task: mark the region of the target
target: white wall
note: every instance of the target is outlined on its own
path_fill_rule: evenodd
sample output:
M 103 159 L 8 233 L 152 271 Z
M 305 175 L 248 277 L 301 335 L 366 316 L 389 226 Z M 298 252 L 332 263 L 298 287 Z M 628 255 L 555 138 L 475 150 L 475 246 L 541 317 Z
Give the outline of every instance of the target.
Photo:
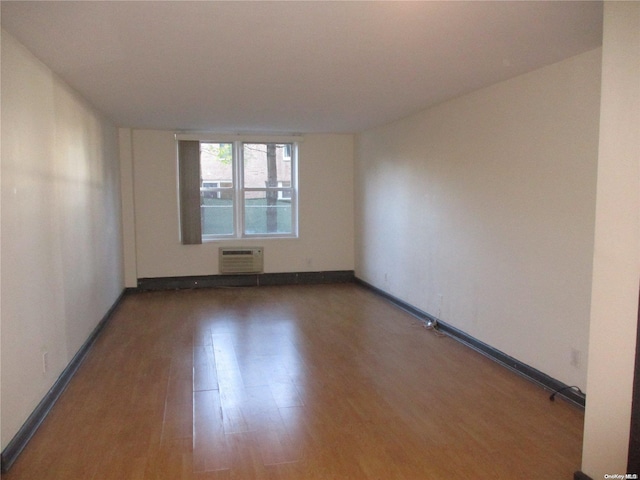
M 181 245 L 179 238 L 179 225 L 177 191 L 177 164 L 174 132 L 151 130 L 134 130 L 129 132 L 121 130 L 121 137 L 131 135 L 135 213 L 135 266 L 137 278 L 145 278 L 218 274 L 218 247 L 222 245 L 256 245 L 265 247 L 265 273 L 288 272 L 350 270 L 354 269 L 353 184 L 353 135 L 305 135 L 299 147 L 299 239 L 244 240 L 206 243 L 201 245 Z M 129 154 L 121 151 L 121 159 L 128 160 Z M 127 272 L 133 268 L 129 261 L 126 267 Z
M 605 2 L 603 39 L 602 88 L 594 260 L 589 355 L 588 393 L 586 406 L 582 471 L 595 480 L 603 478 L 605 474 L 625 474 L 627 465 L 637 328 L 638 324 L 638 291 L 640 275 L 640 2 Z
M 356 275 L 369 283 L 433 315 L 476 338 L 565 383 L 585 389 L 592 262 L 600 84 L 600 50 L 594 50 L 450 101 L 418 114 L 358 136 L 356 159 Z M 578 353 L 578 366 L 571 365 L 573 349 Z
M 123 290 L 117 129 L 88 106 L 10 35 L 2 31 L 2 179 L 1 255 L 2 389 L 2 449 L 6 446 Z M 43 373 L 43 352 L 48 352 L 48 369 Z

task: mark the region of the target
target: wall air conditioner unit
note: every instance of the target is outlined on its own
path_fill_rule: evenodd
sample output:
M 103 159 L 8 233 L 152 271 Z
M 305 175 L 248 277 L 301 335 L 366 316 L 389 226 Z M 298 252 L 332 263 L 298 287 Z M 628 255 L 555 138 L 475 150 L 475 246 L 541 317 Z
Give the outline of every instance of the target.
M 254 274 L 263 272 L 263 247 L 243 247 L 239 248 L 219 247 L 219 272 L 222 274 Z

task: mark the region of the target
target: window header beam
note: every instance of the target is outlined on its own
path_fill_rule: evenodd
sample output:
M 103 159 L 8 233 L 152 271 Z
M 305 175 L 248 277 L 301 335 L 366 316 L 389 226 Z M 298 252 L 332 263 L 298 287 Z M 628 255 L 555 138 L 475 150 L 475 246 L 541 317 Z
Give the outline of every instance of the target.
M 177 141 L 184 140 L 218 143 L 232 143 L 237 141 L 247 143 L 300 143 L 304 140 L 302 135 L 279 135 L 257 134 L 223 134 L 212 132 L 196 132 L 192 133 L 176 133 L 175 138 Z

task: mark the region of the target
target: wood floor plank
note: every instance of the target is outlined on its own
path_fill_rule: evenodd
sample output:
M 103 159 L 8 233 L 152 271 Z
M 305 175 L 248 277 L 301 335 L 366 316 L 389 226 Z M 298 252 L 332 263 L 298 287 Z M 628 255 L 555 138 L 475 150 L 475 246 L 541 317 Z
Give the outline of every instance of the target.
M 355 284 L 218 289 L 138 293 L 127 296 L 63 395 L 4 480 L 121 480 L 270 480 L 383 479 L 416 480 L 449 478 L 534 479 L 568 478 L 580 467 L 583 411 L 562 401 L 549 402 L 547 392 L 448 337 L 437 337 L 410 315 Z
M 218 389 L 218 379 L 213 344 L 205 346 L 194 346 L 193 351 L 193 390 L 196 391 Z

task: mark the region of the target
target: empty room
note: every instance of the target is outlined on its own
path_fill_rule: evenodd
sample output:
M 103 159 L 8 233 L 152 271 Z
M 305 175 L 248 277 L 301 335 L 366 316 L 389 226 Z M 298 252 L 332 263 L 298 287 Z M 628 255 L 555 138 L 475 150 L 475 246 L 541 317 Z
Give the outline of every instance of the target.
M 122 1 L 1 1 L 0 418 L 2 477 L 8 480 L 213 479 L 398 479 L 491 478 L 566 479 L 636 478 L 640 471 L 640 380 L 637 351 L 640 262 L 640 3 L 609 1 Z

